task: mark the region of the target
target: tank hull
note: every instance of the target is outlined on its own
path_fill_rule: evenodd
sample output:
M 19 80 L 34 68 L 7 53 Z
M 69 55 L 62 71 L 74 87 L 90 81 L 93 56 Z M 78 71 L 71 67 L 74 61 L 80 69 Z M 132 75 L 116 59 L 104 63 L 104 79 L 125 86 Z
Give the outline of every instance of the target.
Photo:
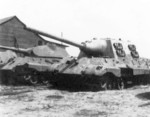
M 122 61 L 119 61 L 112 58 L 85 58 L 87 57 L 77 60 L 74 58 L 72 58 L 64 59 L 62 63 L 60 63 L 57 65 L 55 65 L 55 71 L 57 71 L 57 73 L 55 74 L 49 79 L 51 83 L 57 84 L 66 84 L 62 86 L 66 86 L 68 84 L 73 84 L 80 85 L 80 83 L 83 85 L 87 84 L 92 87 L 93 86 L 98 87 L 102 89 L 121 89 L 127 87 L 129 86 L 127 85 L 132 85 L 141 84 L 150 83 L 150 70 L 148 65 L 146 66 L 147 62 L 149 65 L 149 60 L 147 59 L 139 59 L 138 62 L 139 64 L 136 64 L 136 66 L 132 60 L 130 64 L 128 61 L 128 64 Z M 104 88 L 104 84 L 106 85 Z

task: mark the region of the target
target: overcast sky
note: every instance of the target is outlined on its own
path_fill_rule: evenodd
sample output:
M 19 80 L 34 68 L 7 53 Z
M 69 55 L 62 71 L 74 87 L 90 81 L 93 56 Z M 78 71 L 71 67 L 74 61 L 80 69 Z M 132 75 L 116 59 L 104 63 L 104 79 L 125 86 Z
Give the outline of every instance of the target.
M 63 32 L 63 37 L 74 41 L 79 42 L 92 39 L 93 37 L 102 38 L 108 37 L 113 38 L 117 38 L 115 39 L 121 38 L 124 40 L 130 40 L 136 44 L 140 55 L 144 57 L 150 58 L 150 4 L 150 0 L 0 0 L 0 18 L 2 18 L 15 15 L 28 26 L 48 32 L 58 36 Z M 69 48 L 72 55 L 76 55 L 78 53 L 78 49 L 73 48 Z

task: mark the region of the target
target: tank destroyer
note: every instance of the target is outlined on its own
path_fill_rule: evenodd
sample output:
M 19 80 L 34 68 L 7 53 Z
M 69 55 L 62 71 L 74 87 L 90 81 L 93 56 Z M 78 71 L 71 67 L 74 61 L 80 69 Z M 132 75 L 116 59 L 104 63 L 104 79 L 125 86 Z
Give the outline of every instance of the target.
M 115 39 L 107 38 L 99 39 L 93 38 L 92 40 L 84 42 L 80 44 L 63 38 L 60 38 L 56 36 L 37 30 L 36 29 L 28 28 L 28 30 L 30 30 L 36 33 L 37 34 L 48 37 L 55 40 L 63 42 L 67 44 L 69 44 L 79 48 L 80 52 L 78 57 L 65 57 L 61 60 L 60 61 L 50 65 L 41 71 L 36 69 L 36 73 L 34 72 L 36 68 L 31 69 L 34 71 L 24 74 L 25 77 L 29 79 L 36 77 L 34 76 L 46 77 L 49 82 L 54 85 L 59 86 L 72 87 L 76 86 L 76 88 L 84 86 L 85 87 L 91 88 L 93 89 L 97 88 L 104 89 L 122 89 L 128 86 L 129 85 L 142 84 L 149 83 L 150 81 L 150 60 L 148 59 L 142 58 L 140 57 L 135 45 L 129 41 L 124 41 L 120 39 Z M 23 65 L 18 65 L 16 69 L 18 69 L 24 71 L 28 71 L 29 68 L 28 63 Z M 42 75 L 38 75 L 36 74 L 41 74 L 42 72 Z
M 48 68 L 50 69 L 45 69 L 46 72 L 47 70 L 47 75 L 48 79 L 52 84 L 57 85 L 71 87 L 75 86 L 79 87 L 84 86 L 82 85 L 87 86 L 91 88 L 112 89 L 122 89 L 126 87 L 131 84 L 135 84 L 148 83 L 150 82 L 150 60 L 148 59 L 142 58 L 140 57 L 135 45 L 129 41 L 124 41 L 120 39 L 113 39 L 109 38 L 99 39 L 93 38 L 92 40 L 84 42 L 80 44 L 74 42 L 63 38 L 60 38 L 56 36 L 34 29 L 30 28 L 27 29 L 34 31 L 36 33 L 50 38 L 59 41 L 72 45 L 79 48 L 80 49 L 80 53 L 78 57 L 64 57 L 60 62 L 53 64 Z

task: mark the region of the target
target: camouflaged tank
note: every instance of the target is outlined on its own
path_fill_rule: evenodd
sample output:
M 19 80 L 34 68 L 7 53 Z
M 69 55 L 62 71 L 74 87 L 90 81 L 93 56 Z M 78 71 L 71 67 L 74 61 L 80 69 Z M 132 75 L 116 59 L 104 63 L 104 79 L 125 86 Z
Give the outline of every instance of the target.
M 59 62 L 62 58 L 68 56 L 68 54 L 65 50 L 60 48 L 55 45 L 41 45 L 43 46 L 39 46 L 27 49 L 16 48 L 12 47 L 0 46 L 0 49 L 8 50 L 16 52 L 18 56 L 8 61 L 7 64 L 6 64 L 1 67 L 1 79 L 3 84 L 33 84 L 42 83 L 46 83 L 48 82 L 44 82 L 46 77 L 47 71 L 45 70 L 49 69 L 50 72 L 50 66 L 55 63 Z M 32 75 L 32 79 L 31 77 Z
M 149 59 L 141 58 L 140 57 L 135 45 L 129 41 L 124 41 L 120 39 L 116 40 L 116 39 L 107 38 L 103 39 L 97 39 L 95 38 L 89 41 L 84 42 L 80 44 L 70 41 L 66 39 L 57 37 L 53 35 L 37 30 L 29 28 L 31 30 L 38 34 L 63 42 L 67 44 L 69 44 L 79 48 L 81 50 L 79 55 L 77 58 L 73 57 L 66 57 L 59 62 L 54 64 L 50 66 L 51 67 L 45 71 L 49 71 L 47 75 L 49 82 L 55 85 L 57 85 L 71 87 L 75 86 L 80 87 L 84 85 L 92 88 L 111 89 L 122 89 L 127 86 L 130 85 L 140 84 L 145 83 L 149 83 L 150 79 L 150 61 Z

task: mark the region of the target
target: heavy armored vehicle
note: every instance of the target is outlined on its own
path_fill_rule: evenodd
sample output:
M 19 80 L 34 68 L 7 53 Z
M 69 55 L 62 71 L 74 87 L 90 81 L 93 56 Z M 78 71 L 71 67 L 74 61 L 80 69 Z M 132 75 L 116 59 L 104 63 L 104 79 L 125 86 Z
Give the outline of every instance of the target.
M 49 82 L 55 85 L 57 85 L 71 87 L 75 86 L 80 87 L 84 85 L 85 87 L 87 86 L 91 88 L 112 89 L 117 89 L 115 88 L 122 89 L 130 84 L 134 84 L 149 83 L 150 81 L 150 60 L 148 59 L 142 58 L 140 57 L 135 45 L 129 41 L 124 41 L 120 39 L 117 39 L 119 40 L 109 38 L 99 39 L 93 38 L 92 40 L 84 42 L 80 44 L 70 41 L 66 39 L 57 37 L 53 35 L 37 30 L 31 28 L 27 28 L 33 31 L 38 34 L 63 42 L 67 44 L 69 44 L 79 48 L 81 50 L 79 55 L 76 59 L 76 57 L 64 57 L 61 61 L 51 65 L 49 68 L 45 69 Z M 24 69 L 29 68 L 26 66 L 20 66 L 20 69 Z
M 2 66 L 0 72 L 1 70 L 1 77 L 2 83 L 7 84 L 15 84 L 28 83 L 26 84 L 33 83 L 31 84 L 40 83 L 44 83 L 46 77 L 40 77 L 43 76 L 43 73 L 46 74 L 46 70 L 44 69 L 48 69 L 51 65 L 60 61 L 63 57 L 68 56 L 68 54 L 65 50 L 65 49 L 58 48 L 57 46 L 53 45 L 41 45 L 43 46 L 38 46 L 31 48 L 26 49 L 16 48 L 12 47 L 0 46 L 0 49 L 8 50 L 10 51 L 14 51 L 18 56 L 8 61 L 8 63 Z M 28 69 L 27 69 L 21 70 L 23 69 L 18 68 L 18 66 L 28 66 Z M 33 77 L 29 79 L 29 74 L 35 77 Z M 39 82 L 36 81 L 37 77 L 39 81 Z M 35 74 L 38 73 L 35 71 L 38 71 L 39 74 Z M 43 78 L 42 80 L 39 78 Z M 32 75 L 33 74 L 35 75 Z
M 76 88 L 84 86 L 85 87 L 95 89 L 93 88 L 110 89 L 122 89 L 127 86 L 131 84 L 135 84 L 148 83 L 150 82 L 150 60 L 148 59 L 142 58 L 140 57 L 135 45 L 129 41 L 124 41 L 120 39 L 113 39 L 109 38 L 99 39 L 93 38 L 92 40 L 84 42 L 80 44 L 71 41 L 66 39 L 57 37 L 53 35 L 37 30 L 36 29 L 28 28 L 28 30 L 31 30 L 37 34 L 48 37 L 55 40 L 63 42 L 67 44 L 69 44 L 79 48 L 81 50 L 79 55 L 76 59 L 76 57 L 65 57 L 61 60 L 60 61 L 50 65 L 41 71 L 39 70 L 34 70 L 37 68 L 32 68 L 31 72 L 23 72 L 25 77 L 28 79 L 30 79 L 38 76 L 43 77 L 47 77 L 47 80 L 54 85 L 61 86 L 70 87 L 76 86 Z M 29 67 L 28 63 L 26 64 L 17 66 L 16 70 L 23 71 L 28 71 Z M 40 74 L 43 73 L 42 75 L 38 75 L 36 74 Z

